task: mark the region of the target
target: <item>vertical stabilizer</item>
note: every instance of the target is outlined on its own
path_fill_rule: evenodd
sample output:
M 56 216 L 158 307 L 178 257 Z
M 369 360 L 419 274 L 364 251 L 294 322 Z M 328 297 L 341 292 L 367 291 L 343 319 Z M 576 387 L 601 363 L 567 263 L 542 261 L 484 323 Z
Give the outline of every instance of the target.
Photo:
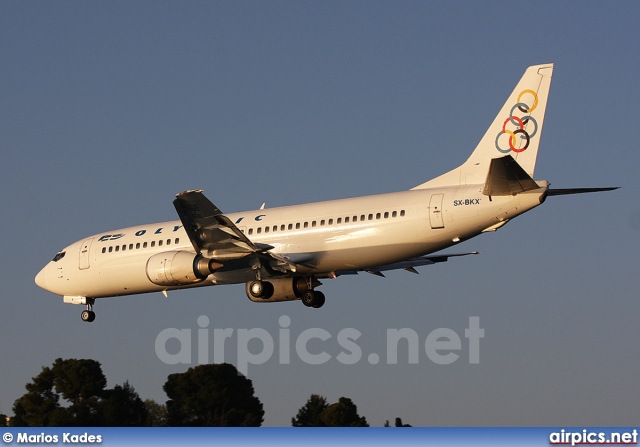
M 412 189 L 419 189 L 446 186 L 472 184 L 484 184 L 492 159 L 511 155 L 528 175 L 533 178 L 553 69 L 553 64 L 543 64 L 529 67 L 513 91 L 473 152 L 464 164 L 453 170 Z

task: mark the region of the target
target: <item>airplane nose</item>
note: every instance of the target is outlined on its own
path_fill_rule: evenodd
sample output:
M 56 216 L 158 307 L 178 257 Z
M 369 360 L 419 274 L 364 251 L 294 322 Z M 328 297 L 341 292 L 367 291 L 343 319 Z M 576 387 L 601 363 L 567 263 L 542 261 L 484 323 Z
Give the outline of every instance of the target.
M 45 272 L 46 268 L 44 268 L 36 275 L 35 279 L 35 283 L 40 287 L 46 290 L 46 274 Z

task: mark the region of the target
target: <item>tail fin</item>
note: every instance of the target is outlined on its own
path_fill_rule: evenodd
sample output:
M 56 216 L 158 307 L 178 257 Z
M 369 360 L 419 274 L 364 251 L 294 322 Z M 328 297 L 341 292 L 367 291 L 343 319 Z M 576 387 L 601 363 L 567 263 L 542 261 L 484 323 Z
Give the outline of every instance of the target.
M 529 67 L 507 100 L 489 128 L 467 161 L 458 168 L 411 189 L 419 189 L 444 186 L 472 184 L 484 184 L 492 159 L 509 155 L 519 164 L 529 177 L 533 177 L 553 69 L 553 64 L 544 64 Z

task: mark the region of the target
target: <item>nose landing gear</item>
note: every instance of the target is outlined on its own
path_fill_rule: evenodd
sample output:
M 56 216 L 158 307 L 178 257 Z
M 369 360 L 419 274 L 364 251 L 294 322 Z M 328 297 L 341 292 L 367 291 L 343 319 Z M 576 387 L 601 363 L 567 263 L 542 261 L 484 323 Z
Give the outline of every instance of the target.
M 95 300 L 93 299 L 87 298 L 87 301 L 86 306 L 87 306 L 86 310 L 82 311 L 81 316 L 82 321 L 87 322 L 93 322 L 95 319 L 95 312 L 93 311 L 93 307 Z

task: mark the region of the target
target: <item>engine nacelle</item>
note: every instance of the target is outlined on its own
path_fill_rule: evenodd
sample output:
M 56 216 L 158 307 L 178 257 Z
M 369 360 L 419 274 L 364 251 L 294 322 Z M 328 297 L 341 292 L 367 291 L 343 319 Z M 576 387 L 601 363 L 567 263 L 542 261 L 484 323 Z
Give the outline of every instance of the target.
M 155 284 L 163 286 L 169 286 L 188 285 L 204 281 L 209 275 L 222 266 L 214 260 L 206 258 L 199 254 L 195 255 L 193 252 L 183 251 L 168 251 L 151 256 L 147 262 L 146 273 L 150 281 Z
M 309 285 L 306 278 L 298 276 L 293 278 L 287 278 L 271 279 L 267 281 L 253 281 L 246 283 L 246 294 L 251 301 L 258 302 L 269 302 L 290 301 L 299 299 L 305 291 L 310 290 Z

